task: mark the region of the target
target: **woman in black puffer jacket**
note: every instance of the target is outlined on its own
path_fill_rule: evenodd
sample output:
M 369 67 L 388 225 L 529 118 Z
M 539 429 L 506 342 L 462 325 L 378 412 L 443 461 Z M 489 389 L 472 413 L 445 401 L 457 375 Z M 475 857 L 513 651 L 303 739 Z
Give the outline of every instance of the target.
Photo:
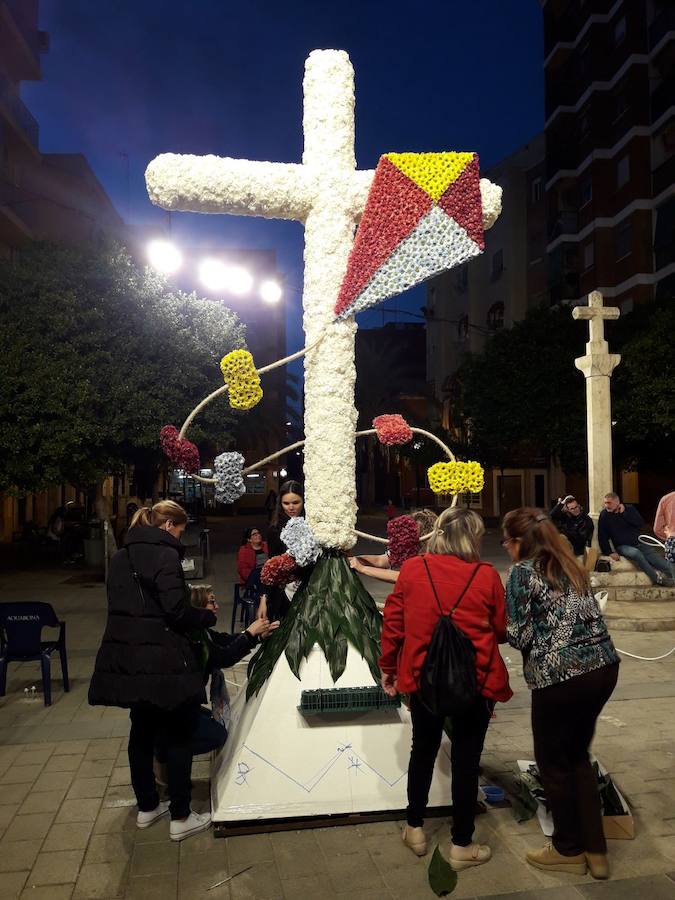
M 111 560 L 108 581 L 108 618 L 89 691 L 89 704 L 130 708 L 131 726 L 128 749 L 132 783 L 139 807 L 137 827 L 146 828 L 169 811 L 171 816 L 170 837 L 176 841 L 209 827 L 211 816 L 190 812 L 191 789 L 192 737 L 205 696 L 203 674 L 190 630 L 212 627 L 217 622 L 213 611 L 191 607 L 181 564 L 184 551 L 179 539 L 187 524 L 187 513 L 173 501 L 162 501 L 151 507 L 142 507 L 134 516 L 122 550 L 118 551 Z M 158 741 L 166 747 L 170 804 L 160 803 L 153 773 L 153 750 Z

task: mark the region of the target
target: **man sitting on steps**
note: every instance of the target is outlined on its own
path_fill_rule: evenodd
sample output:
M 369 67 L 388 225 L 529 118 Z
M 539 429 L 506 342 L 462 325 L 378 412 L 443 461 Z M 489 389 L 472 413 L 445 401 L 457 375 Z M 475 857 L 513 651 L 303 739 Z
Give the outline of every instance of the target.
M 617 561 L 623 556 L 631 561 L 649 577 L 653 584 L 673 586 L 669 564 L 660 556 L 656 549 L 638 541 L 638 536 L 645 531 L 645 525 L 640 515 L 633 506 L 623 504 L 617 493 L 607 493 L 604 499 L 604 508 L 600 514 L 598 522 L 598 539 L 602 553 Z

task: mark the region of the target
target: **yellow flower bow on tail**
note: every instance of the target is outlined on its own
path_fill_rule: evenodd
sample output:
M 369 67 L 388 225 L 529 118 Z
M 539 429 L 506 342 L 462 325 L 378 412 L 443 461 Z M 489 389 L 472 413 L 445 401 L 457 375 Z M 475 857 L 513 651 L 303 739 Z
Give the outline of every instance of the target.
M 249 351 L 239 349 L 230 352 L 222 358 L 220 365 L 221 371 L 228 388 L 229 402 L 233 409 L 249 410 L 259 403 L 263 396 L 263 392 L 260 383 L 260 378 L 256 370 L 252 355 Z
M 432 492 L 439 494 L 478 493 L 482 490 L 484 482 L 484 472 L 479 463 L 472 461 L 467 462 L 455 461 L 441 462 L 432 465 L 428 470 L 428 479 Z

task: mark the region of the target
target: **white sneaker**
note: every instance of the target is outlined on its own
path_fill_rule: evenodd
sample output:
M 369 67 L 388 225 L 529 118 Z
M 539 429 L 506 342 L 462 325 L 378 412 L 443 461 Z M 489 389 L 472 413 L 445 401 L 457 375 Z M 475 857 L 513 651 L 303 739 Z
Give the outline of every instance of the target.
M 149 811 L 139 811 L 137 815 L 137 827 L 142 829 L 150 827 L 154 823 L 169 812 L 169 801 L 164 802 L 160 802 L 158 806 L 153 810 Z
M 192 835 L 208 829 L 211 825 L 211 813 L 200 814 L 193 811 L 185 821 L 176 820 L 172 820 L 170 824 L 170 838 L 174 841 L 180 841 Z

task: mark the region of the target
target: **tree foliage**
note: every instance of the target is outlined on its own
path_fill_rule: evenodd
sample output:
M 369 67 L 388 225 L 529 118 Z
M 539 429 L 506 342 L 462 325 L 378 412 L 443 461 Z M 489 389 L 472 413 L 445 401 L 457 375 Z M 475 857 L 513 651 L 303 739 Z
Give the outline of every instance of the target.
M 498 332 L 487 343 L 482 353 L 471 355 L 462 369 L 461 414 L 468 422 L 470 450 L 481 462 L 493 467 L 513 466 L 515 460 L 542 454 L 555 454 L 567 471 L 583 471 L 585 464 L 585 398 L 582 374 L 575 368 L 574 358 L 583 354 L 585 338 L 583 324 L 573 320 L 568 308 L 551 310 L 535 309 L 511 329 Z
M 119 246 L 68 247 L 36 244 L 13 265 L 3 263 L 0 273 L 0 490 L 36 491 L 55 483 L 92 483 L 104 473 L 117 470 L 125 463 L 158 458 L 158 433 L 163 424 L 179 424 L 198 401 L 222 384 L 217 363 L 223 354 L 244 344 L 244 328 L 236 315 L 219 304 L 168 289 L 164 278 L 149 270 L 140 271 L 126 251 Z M 225 399 L 218 399 L 200 416 L 189 437 L 219 445 L 228 442 L 234 418 Z
M 672 473 L 675 466 L 675 365 L 672 349 L 675 332 L 675 298 L 670 298 L 658 305 L 651 305 L 639 308 L 617 323 L 616 346 L 623 358 L 612 379 L 612 395 L 615 446 L 615 455 L 625 467 L 639 466 L 666 473 Z
M 468 423 L 470 449 L 482 463 L 495 467 L 510 466 L 536 453 L 555 454 L 566 472 L 586 472 L 586 400 L 584 378 L 574 365 L 574 359 L 584 354 L 588 336 L 587 323 L 573 321 L 569 307 L 532 310 L 523 321 L 489 339 L 482 353 L 470 356 L 461 373 L 463 386 L 459 413 Z M 675 332 L 675 301 L 667 299 L 658 304 L 642 305 L 610 327 L 608 338 L 611 352 L 619 352 L 623 358 L 611 381 L 614 452 L 614 463 L 623 467 L 639 466 L 670 472 L 675 464 L 675 364 L 672 353 L 672 336 Z

